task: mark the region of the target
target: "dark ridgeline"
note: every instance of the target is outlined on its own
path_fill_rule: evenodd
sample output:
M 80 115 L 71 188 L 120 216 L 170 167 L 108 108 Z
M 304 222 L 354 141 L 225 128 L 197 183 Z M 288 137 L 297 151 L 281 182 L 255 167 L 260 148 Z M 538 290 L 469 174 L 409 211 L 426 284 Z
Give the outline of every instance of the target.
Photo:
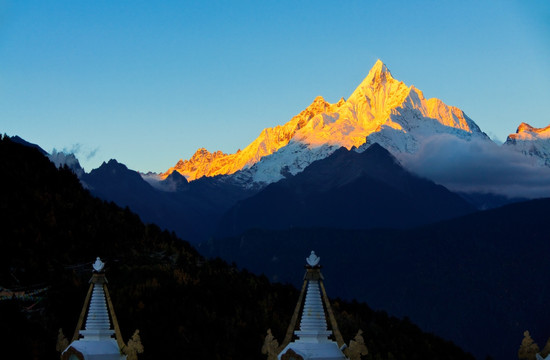
M 211 236 L 216 224 L 223 213 L 239 200 L 250 195 L 256 191 L 232 184 L 226 177 L 206 178 L 201 178 L 190 183 L 176 171 L 162 182 L 162 186 L 173 191 L 163 191 L 153 187 L 141 177 L 138 173 L 113 159 L 90 172 L 81 176 L 81 180 L 93 195 L 107 201 L 112 201 L 123 207 L 128 207 L 138 214 L 146 223 L 154 223 L 165 229 L 173 231 L 180 237 L 187 239 L 194 244 L 206 240 Z
M 39 296 L 0 301 L 0 339 L 23 358 L 58 359 L 59 355 L 55 350 L 59 328 L 68 338 L 74 330 L 88 286 L 90 264 L 97 255 L 105 260 L 109 272 L 110 292 L 124 339 L 129 339 L 138 328 L 145 351 L 138 359 L 157 359 L 172 356 L 201 359 L 265 359 L 260 350 L 267 330 L 271 328 L 275 336 L 282 338 L 299 293 L 290 285 L 272 284 L 263 276 L 256 276 L 218 259 L 205 260 L 186 242 L 154 225 L 144 225 L 133 212 L 90 196 L 69 169 L 58 169 L 35 149 L 15 143 L 5 136 L 0 142 L 0 174 L 5 182 L 1 193 L 0 211 L 0 285 L 8 289 L 26 291 L 38 286 L 47 287 L 47 291 Z M 352 338 L 358 328 L 362 328 L 369 354 L 365 359 L 472 359 L 458 347 L 433 335 L 424 333 L 407 320 L 400 320 L 372 310 L 365 304 L 335 300 L 333 306 L 343 337 Z
M 475 211 L 474 207 L 462 197 L 431 181 L 420 178 L 404 169 L 386 149 L 375 143 L 362 153 L 340 149 L 327 158 L 314 162 L 302 172 L 261 189 L 257 187 L 247 188 L 237 184 L 232 176 L 205 177 L 189 182 L 175 170 L 160 186 L 173 190 L 168 192 L 153 187 L 136 172 L 115 160 L 111 160 L 90 172 L 81 176 L 81 180 L 93 195 L 123 207 L 127 206 L 145 221 L 154 223 L 163 228 L 172 230 L 194 245 L 214 237 L 234 236 L 252 228 L 278 229 L 321 226 L 347 229 L 390 228 L 408 228 L 451 218 Z
M 391 154 L 376 142 L 361 153 L 341 148 L 328 157 L 314 162 L 301 173 L 269 185 L 258 193 L 237 203 L 222 217 L 215 237 L 236 236 L 250 229 L 283 229 L 313 227 L 326 227 L 343 229 L 396 228 L 407 228 L 426 224 L 463 215 L 475 211 L 474 207 L 461 198 L 444 187 L 406 171 Z

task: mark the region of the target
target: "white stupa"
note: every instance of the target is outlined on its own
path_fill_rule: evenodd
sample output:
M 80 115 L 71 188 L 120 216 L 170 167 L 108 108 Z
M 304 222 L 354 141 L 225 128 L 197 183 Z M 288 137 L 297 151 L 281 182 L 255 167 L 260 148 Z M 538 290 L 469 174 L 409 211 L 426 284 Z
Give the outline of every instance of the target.
M 346 346 L 339 331 L 327 297 L 323 282 L 323 277 L 320 271 L 320 259 L 313 250 L 307 259 L 306 272 L 302 289 L 296 308 L 284 341 L 281 345 L 282 349 L 276 357 L 280 360 L 348 360 L 342 351 Z M 327 314 L 329 318 L 332 331 L 327 328 Z M 299 316 L 299 330 L 295 330 Z M 298 338 L 291 342 L 294 336 Z
M 104 264 L 98 257 L 93 265 L 94 271 L 93 275 L 90 281 L 90 286 L 71 344 L 61 353 L 61 360 L 119 360 L 126 359 L 126 355 L 121 352 L 124 346 L 117 321 L 107 287 L 107 280 L 104 273 Z M 85 317 L 86 319 L 84 327 L 83 327 Z

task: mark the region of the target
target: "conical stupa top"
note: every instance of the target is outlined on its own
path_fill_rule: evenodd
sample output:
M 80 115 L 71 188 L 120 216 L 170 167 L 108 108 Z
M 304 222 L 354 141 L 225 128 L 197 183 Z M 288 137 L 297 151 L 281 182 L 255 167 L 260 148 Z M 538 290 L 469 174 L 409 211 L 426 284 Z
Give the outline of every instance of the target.
M 332 327 L 335 331 L 335 336 L 337 339 L 341 337 L 330 308 L 323 284 L 323 277 L 320 271 L 320 257 L 317 256 L 313 250 L 306 260 L 306 273 L 302 290 L 293 319 L 289 327 L 289 332 L 295 325 L 299 313 L 299 330 L 294 331 L 294 335 L 299 338 L 290 342 L 290 338 L 286 339 L 282 345 L 283 348 L 278 355 L 279 360 L 297 359 L 306 360 L 344 360 L 346 359 L 337 342 L 331 339 L 333 331 L 329 330 L 327 324 L 327 313 L 330 314 Z M 301 305 L 301 314 L 298 311 Z M 287 332 L 288 337 L 291 333 Z
M 103 272 L 105 264 L 98 256 L 93 264 L 93 274 L 90 282 L 90 286 L 72 342 L 62 354 L 61 359 L 72 359 L 74 354 L 78 359 L 114 359 L 119 360 L 126 359 L 126 356 L 121 353 L 121 345 L 123 345 L 116 321 L 116 317 L 110 301 L 106 285 L 107 281 Z M 117 339 L 114 339 L 115 332 Z M 86 320 L 84 324 L 84 316 Z

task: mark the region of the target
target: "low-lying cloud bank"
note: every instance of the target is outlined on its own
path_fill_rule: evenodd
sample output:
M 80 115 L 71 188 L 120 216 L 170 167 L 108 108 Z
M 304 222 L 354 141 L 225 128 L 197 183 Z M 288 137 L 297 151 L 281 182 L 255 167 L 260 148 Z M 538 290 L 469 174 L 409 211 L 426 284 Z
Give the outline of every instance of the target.
M 415 154 L 402 154 L 397 157 L 407 169 L 419 175 L 442 185 L 454 191 L 491 193 L 505 195 L 509 197 L 522 197 L 529 198 L 550 197 L 550 168 L 536 165 L 533 159 L 507 147 L 498 145 L 492 142 L 479 140 L 465 141 L 447 134 L 430 137 Z

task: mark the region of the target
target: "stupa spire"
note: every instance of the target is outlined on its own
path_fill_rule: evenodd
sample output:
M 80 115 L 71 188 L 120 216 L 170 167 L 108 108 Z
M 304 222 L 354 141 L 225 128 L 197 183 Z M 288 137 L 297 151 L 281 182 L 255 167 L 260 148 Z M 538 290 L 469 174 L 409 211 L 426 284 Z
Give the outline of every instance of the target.
M 105 276 L 105 264 L 98 256 L 93 264 L 93 272 L 88 291 L 75 331 L 72 341 L 68 347 L 61 353 L 61 360 L 77 359 L 82 360 L 90 359 L 121 360 L 128 358 L 125 354 L 131 354 L 134 359 L 136 354 L 135 346 L 130 350 L 123 342 L 114 309 L 107 286 L 107 280 Z
M 297 304 L 283 343 L 277 349 L 273 349 L 277 343 L 270 330 L 263 349 L 269 360 L 288 360 L 292 359 L 299 360 L 349 360 L 347 359 L 358 360 L 361 354 L 366 354 L 366 348 L 359 353 L 355 351 L 354 356 L 345 356 L 346 346 L 338 329 L 323 283 L 324 278 L 321 272 L 320 259 L 313 250 L 306 260 L 306 271 L 302 288 Z M 295 330 L 298 323 L 299 329 Z

